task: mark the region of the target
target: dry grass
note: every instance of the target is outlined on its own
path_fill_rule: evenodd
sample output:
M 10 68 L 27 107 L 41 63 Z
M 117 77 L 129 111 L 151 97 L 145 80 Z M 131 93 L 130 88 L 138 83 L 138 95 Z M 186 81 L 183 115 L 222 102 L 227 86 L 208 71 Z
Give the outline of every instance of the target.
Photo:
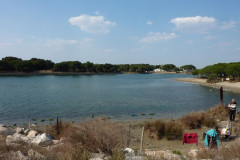
M 185 127 L 189 129 L 198 129 L 202 127 L 203 126 L 210 127 L 214 127 L 216 124 L 216 120 L 211 116 L 212 115 L 208 113 L 210 112 L 205 111 L 207 112 L 192 112 L 180 118 L 180 120 Z
M 238 143 L 233 144 L 235 145 L 227 146 L 221 146 L 221 148 L 219 149 L 214 149 L 208 150 L 210 149 L 205 149 L 201 151 L 198 152 L 197 158 L 200 159 L 221 159 L 225 160 L 230 159 L 239 159 L 240 157 L 240 144 Z
M 56 123 L 52 125 L 47 127 L 46 132 L 47 133 L 51 135 L 56 139 L 60 139 L 60 137 L 69 137 L 67 136 L 72 135 L 72 133 L 74 133 L 76 129 L 76 127 L 74 127 L 71 123 L 67 122 L 69 123 L 63 123 L 60 119 L 57 125 L 57 123 Z
M 97 152 L 112 154 L 114 150 L 115 151 L 119 149 L 123 149 L 125 145 L 127 137 L 127 132 L 126 128 L 121 125 L 112 122 L 102 121 L 93 121 L 89 122 L 85 122 L 81 124 L 75 125 L 73 126 L 72 124 L 68 123 L 64 123 L 62 122 L 58 124 L 58 130 L 55 124 L 49 127 L 48 132 L 49 134 L 53 135 L 58 138 L 64 137 L 68 137 L 69 147 L 75 148 L 79 148 L 86 153 L 85 151 L 96 153 L 99 153 Z M 75 152 L 71 153 L 70 155 L 75 155 Z
M 181 123 L 177 121 L 171 122 L 172 121 L 166 123 L 166 128 L 165 135 L 167 140 L 174 140 L 178 139 L 178 140 L 182 138 L 183 131 L 183 127 Z
M 166 122 L 165 122 L 161 120 L 157 120 L 154 122 L 148 122 L 145 124 L 145 128 L 148 136 L 151 138 L 156 138 L 161 139 L 165 136 L 165 132 Z
M 126 144 L 127 134 L 127 130 L 121 125 L 111 122 L 98 121 L 86 122 L 82 124 L 73 125 L 69 123 L 64 123 L 59 120 L 58 128 L 56 124 L 50 126 L 46 129 L 48 133 L 52 135 L 59 140 L 62 137 L 67 137 L 66 141 L 64 141 L 64 145 L 60 145 L 53 149 L 49 151 L 44 148 L 33 145 L 29 145 L 9 146 L 6 145 L 6 136 L 0 138 L 0 159 L 9 159 L 9 153 L 12 151 L 20 151 L 27 155 L 29 149 L 32 149 L 45 156 L 47 159 L 52 160 L 62 159 L 63 160 L 85 160 L 90 159 L 91 153 L 105 153 L 109 154 L 113 156 L 113 160 L 117 159 L 121 160 L 123 156 L 121 151 L 122 151 Z
M 226 120 L 229 116 L 229 112 L 228 108 L 224 105 L 218 105 L 216 106 L 215 106 L 206 111 L 196 112 L 192 112 L 180 118 L 180 120 L 184 126 L 185 127 L 189 129 L 197 129 L 203 127 L 201 126 L 211 127 L 215 127 L 216 125 L 216 119 L 222 120 Z
M 219 104 L 221 105 L 217 105 L 211 108 L 207 111 L 210 115 L 212 117 L 216 119 L 218 119 L 222 121 L 223 120 L 228 120 L 229 116 L 229 108 L 228 110 L 227 106 L 223 105 Z
M 90 122 L 82 124 L 78 127 L 78 129 L 75 133 L 71 138 L 75 141 L 76 141 L 80 142 L 83 146 L 85 148 L 89 151 L 92 152 L 100 152 L 112 154 L 114 150 L 123 149 L 126 144 L 127 135 L 127 131 L 126 128 L 121 125 L 115 123 L 102 121 L 92 121 L 94 122 Z
M 173 140 L 180 139 L 182 138 L 183 128 L 182 124 L 178 121 L 173 121 L 175 122 L 169 121 L 170 122 L 159 120 L 154 121 L 156 122 L 149 122 L 145 124 L 146 131 L 148 136 L 151 138 L 155 138 L 162 139 L 164 137 L 168 140 Z

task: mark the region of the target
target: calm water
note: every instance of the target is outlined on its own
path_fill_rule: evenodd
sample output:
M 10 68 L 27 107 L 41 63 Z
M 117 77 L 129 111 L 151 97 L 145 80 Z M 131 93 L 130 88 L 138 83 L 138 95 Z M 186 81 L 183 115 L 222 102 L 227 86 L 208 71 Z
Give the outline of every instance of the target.
M 105 116 L 120 120 L 145 119 L 150 117 L 155 118 L 169 118 L 172 113 L 172 117 L 178 117 L 191 111 L 205 110 L 214 105 L 219 103 L 219 90 L 204 87 L 188 83 L 178 82 L 170 80 L 174 78 L 191 77 L 191 75 L 171 74 L 116 74 L 118 75 L 64 76 L 40 76 L 18 77 L 0 77 L 0 123 L 8 124 L 19 123 L 23 124 L 28 122 L 28 105 L 31 109 L 31 118 L 37 119 L 38 124 L 41 119 L 47 120 L 53 118 L 59 117 L 63 119 L 78 120 L 88 119 L 92 113 L 96 116 Z M 231 92 L 224 92 L 224 99 L 227 103 L 231 98 L 239 98 L 240 94 L 235 94 Z M 145 116 L 141 115 L 144 112 Z M 149 114 L 154 113 L 154 115 Z

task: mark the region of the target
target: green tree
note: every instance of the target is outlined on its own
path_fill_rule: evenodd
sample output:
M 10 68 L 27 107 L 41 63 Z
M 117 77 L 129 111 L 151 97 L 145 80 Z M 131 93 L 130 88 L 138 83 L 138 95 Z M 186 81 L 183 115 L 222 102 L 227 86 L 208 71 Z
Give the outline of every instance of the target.
M 174 68 L 176 68 L 176 66 L 172 64 L 166 64 L 164 65 L 163 66 L 163 70 L 166 71 L 173 71 Z
M 187 70 L 187 71 L 191 71 L 196 70 L 196 67 L 194 65 L 190 64 L 191 65 L 184 65 L 180 67 L 180 69 Z

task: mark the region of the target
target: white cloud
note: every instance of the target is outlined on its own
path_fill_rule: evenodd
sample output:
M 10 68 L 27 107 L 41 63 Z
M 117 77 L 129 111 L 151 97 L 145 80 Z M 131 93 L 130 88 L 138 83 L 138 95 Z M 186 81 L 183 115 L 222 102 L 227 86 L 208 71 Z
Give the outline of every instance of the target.
M 207 35 L 209 36 L 205 36 L 204 39 L 205 40 L 209 41 L 212 40 L 217 39 L 217 36 Z
M 106 20 L 104 16 L 96 15 L 98 16 L 92 16 L 85 14 L 83 14 L 77 17 L 73 17 L 69 18 L 69 21 L 71 25 L 75 25 L 79 27 L 80 27 L 81 30 L 88 33 L 106 33 L 110 32 L 110 28 L 116 25 L 116 24 L 117 23 Z
M 151 21 L 147 21 L 146 24 L 148 25 L 152 25 L 154 23 Z
M 7 42 L 0 42 L 0 48 L 3 48 L 13 46 L 13 43 Z
M 235 48 L 234 50 L 236 51 L 240 51 L 240 46 L 239 48 Z
M 86 39 L 78 40 L 74 40 L 58 39 L 49 39 L 42 43 L 45 44 L 46 46 L 53 47 L 61 47 L 73 45 L 80 45 L 85 44 L 92 41 L 92 39 L 88 38 L 84 38 Z
M 24 39 L 16 38 L 14 40 L 15 42 L 19 42 L 20 43 L 24 41 Z
M 105 48 L 104 53 L 116 53 L 118 51 L 114 49 L 106 49 Z
M 216 24 L 216 19 L 213 17 L 205 17 L 197 16 L 195 17 L 181 17 L 175 18 L 170 21 L 171 23 L 175 24 L 177 30 L 185 32 L 194 33 L 205 33 L 209 31 L 211 29 L 215 28 Z
M 230 29 L 236 27 L 236 22 L 235 21 L 232 21 L 228 22 L 222 22 L 222 26 L 221 24 L 220 29 L 225 30 Z
M 196 43 L 192 40 L 187 41 L 188 44 L 191 44 Z
M 174 33 L 168 33 L 162 32 L 164 33 L 157 32 L 153 33 L 155 32 L 150 32 L 147 34 L 148 35 L 144 37 L 139 40 L 141 42 L 146 43 L 150 43 L 159 41 L 164 40 L 164 41 L 176 38 L 178 36 Z

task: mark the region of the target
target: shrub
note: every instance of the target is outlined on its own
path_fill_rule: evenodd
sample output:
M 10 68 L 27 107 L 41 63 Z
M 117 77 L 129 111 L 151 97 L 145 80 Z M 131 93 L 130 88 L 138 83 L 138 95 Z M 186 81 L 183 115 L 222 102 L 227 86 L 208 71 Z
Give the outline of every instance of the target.
M 176 121 L 174 122 L 168 122 L 166 123 L 165 134 L 167 140 L 171 140 L 180 139 L 182 138 L 183 130 L 182 124 Z
M 184 126 L 188 128 L 189 129 L 196 129 L 200 128 L 204 125 L 208 127 L 213 127 L 217 124 L 216 123 L 215 119 L 212 118 L 211 113 L 210 115 L 208 111 L 204 112 L 192 112 L 180 118 L 180 120 Z
M 167 124 L 163 121 L 161 120 L 157 120 L 154 122 L 149 122 L 145 124 L 145 130 L 147 131 L 147 135 L 151 138 L 156 138 L 160 139 L 164 137 L 165 135 L 165 124 Z
M 60 137 L 64 137 L 68 136 L 72 134 L 76 128 L 70 123 L 63 123 L 60 119 L 59 122 L 52 125 L 48 127 L 47 128 L 46 132 L 51 135 L 56 139 L 60 139 Z
M 81 144 L 86 149 L 91 152 L 100 152 L 112 154 L 114 150 L 121 149 L 123 149 L 126 142 L 127 132 L 126 128 L 118 124 L 110 122 L 106 122 L 94 121 L 95 122 L 90 122 L 82 124 L 78 126 L 76 131 L 73 131 L 73 134 L 71 135 L 71 139 L 73 142 L 77 142 Z
M 154 122 L 149 122 L 145 124 L 146 131 L 149 137 L 151 138 L 155 138 L 162 139 L 164 137 L 166 137 L 167 140 L 181 139 L 182 138 L 183 128 L 180 122 L 166 122 L 161 120 L 157 120 Z
M 177 150 L 173 150 L 172 153 L 175 154 L 182 156 L 182 153 L 181 152 Z
M 211 117 L 221 120 L 227 120 L 229 117 L 229 108 L 228 110 L 227 106 L 223 105 L 219 104 L 221 105 L 217 105 L 211 108 L 207 111 L 210 115 Z

